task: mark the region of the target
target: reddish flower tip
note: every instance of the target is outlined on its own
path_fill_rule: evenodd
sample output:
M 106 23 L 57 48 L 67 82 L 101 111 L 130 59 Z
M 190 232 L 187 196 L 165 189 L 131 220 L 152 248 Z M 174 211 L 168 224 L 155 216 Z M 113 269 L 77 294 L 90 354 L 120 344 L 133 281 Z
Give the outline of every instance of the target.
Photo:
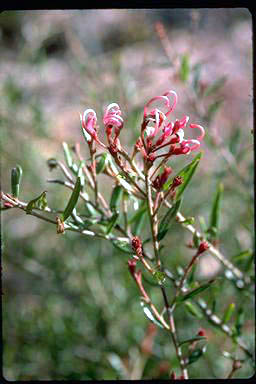
M 197 334 L 199 336 L 207 337 L 206 336 L 206 332 L 204 328 L 200 328 Z
M 133 277 L 135 276 L 136 269 L 136 265 L 137 261 L 133 259 L 129 260 L 128 261 L 128 267 L 130 272 Z
M 210 246 L 208 242 L 206 241 L 202 241 L 199 246 L 198 249 L 198 254 L 200 254 L 206 251 Z
M 142 256 L 142 243 L 141 239 L 137 236 L 136 236 L 132 238 L 132 247 L 137 256 L 140 257 Z

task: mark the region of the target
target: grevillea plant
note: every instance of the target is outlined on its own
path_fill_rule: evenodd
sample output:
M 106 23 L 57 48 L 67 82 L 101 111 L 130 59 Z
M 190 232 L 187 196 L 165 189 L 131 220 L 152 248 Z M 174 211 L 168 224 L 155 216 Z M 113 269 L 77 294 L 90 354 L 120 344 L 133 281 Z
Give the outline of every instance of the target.
M 196 123 L 189 123 L 189 116 L 184 116 L 180 119 L 172 120 L 172 113 L 177 103 L 178 98 L 175 91 L 171 90 L 162 95 L 154 97 L 146 103 L 139 135 L 130 154 L 121 143 L 120 135 L 125 126 L 120 107 L 117 103 L 108 104 L 104 112 L 102 122 L 106 137 L 102 140 L 96 112 L 92 109 L 87 109 L 80 116 L 82 133 L 89 150 L 90 157 L 86 161 L 82 156 L 79 143 L 75 145 L 72 152 L 67 144 L 63 142 L 63 147 L 66 164 L 54 158 L 48 160 L 49 169 L 60 168 L 66 180 L 51 179 L 47 182 L 60 184 L 73 191 L 65 209 L 53 210 L 48 205 L 45 191 L 29 202 L 19 200 L 19 188 L 23 170 L 18 166 L 12 169 L 11 180 L 12 194 L 1 192 L 2 210 L 18 208 L 31 215 L 55 225 L 58 234 L 63 234 L 67 231 L 72 231 L 84 236 L 109 240 L 117 250 L 128 255 L 127 271 L 132 277 L 131 282 L 137 285 L 143 311 L 149 320 L 168 334 L 173 345 L 180 368 L 179 373 L 172 369 L 169 377 L 173 379 L 188 379 L 190 366 L 207 352 L 207 332 L 198 324 L 198 331 L 188 339 L 180 340 L 179 333 L 179 324 L 175 322 L 176 308 L 182 306 L 194 316 L 195 322 L 199 321 L 201 313 L 240 348 L 248 359 L 252 359 L 252 354 L 238 331 L 238 326 L 231 327 L 226 324 L 234 310 L 234 306 L 230 304 L 222 320 L 218 317 L 202 298 L 198 298 L 202 292 L 218 282 L 214 280 L 207 281 L 202 284 L 195 280 L 194 273 L 198 260 L 208 252 L 221 262 L 238 287 L 245 287 L 251 283 L 250 278 L 230 262 L 218 249 L 213 236 L 217 219 L 222 185 L 217 192 L 211 216 L 212 226 L 201 234 L 194 226 L 194 218 L 184 217 L 180 211 L 184 192 L 201 160 L 200 152 L 181 170 L 175 170 L 172 161 L 175 156 L 184 156 L 184 160 L 199 149 L 205 134 L 204 128 Z M 171 237 L 171 227 L 174 220 L 193 235 L 188 246 L 194 250 L 194 255 L 178 276 L 164 266 L 164 260 L 168 253 L 164 255 L 163 244 L 167 234 Z M 107 175 L 113 185 L 110 201 L 105 198 L 98 177 L 101 173 Z M 161 291 L 162 305 L 154 302 L 143 280 L 149 278 L 153 279 L 155 288 Z M 229 378 L 242 366 L 242 360 L 228 356 L 234 361 Z M 147 216 L 151 232 L 142 237 L 141 226 Z M 189 137 L 194 131 L 197 135 L 196 139 Z M 165 282 L 171 282 L 172 290 Z M 56 216 L 46 216 L 46 212 Z M 82 207 L 80 200 L 84 202 Z

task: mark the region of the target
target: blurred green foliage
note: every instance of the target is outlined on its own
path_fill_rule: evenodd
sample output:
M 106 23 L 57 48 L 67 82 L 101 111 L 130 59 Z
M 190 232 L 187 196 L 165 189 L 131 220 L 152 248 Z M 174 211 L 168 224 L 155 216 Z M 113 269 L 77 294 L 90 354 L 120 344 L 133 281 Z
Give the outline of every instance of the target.
M 191 121 L 204 125 L 207 133 L 204 146 L 204 156 L 184 194 L 182 210 L 187 217 L 195 217 L 195 226 L 200 229 L 198 216 L 210 226 L 217 220 L 210 208 L 220 181 L 224 186 L 218 232 L 219 246 L 226 256 L 244 271 L 253 277 L 253 154 L 248 89 L 244 88 L 237 94 L 239 79 L 231 73 L 223 75 L 223 68 L 217 67 L 213 72 L 210 60 L 204 54 L 203 48 L 189 46 L 189 34 L 197 41 L 206 32 L 210 42 L 212 31 L 209 26 L 217 22 L 218 10 L 207 13 L 197 9 L 199 21 L 196 27 L 189 10 L 185 10 L 180 20 L 190 20 L 189 24 L 180 22 L 178 32 L 166 18 L 170 11 L 170 20 L 175 20 L 175 10 L 161 11 L 127 11 L 110 10 L 81 12 L 5 12 L 0 15 L 0 29 L 2 68 L 0 92 L 1 100 L 0 115 L 2 166 L 2 190 L 11 193 L 11 169 L 19 163 L 23 170 L 19 197 L 28 202 L 47 189 L 47 202 L 50 207 L 64 209 L 71 194 L 60 186 L 45 183 L 51 175 L 46 163 L 49 158 L 55 157 L 62 160 L 61 143 L 65 141 L 72 145 L 78 140 L 88 157 L 80 130 L 78 112 L 90 107 L 102 112 L 103 106 L 112 101 L 117 102 L 125 112 L 126 119 L 121 138 L 128 148 L 138 136 L 144 103 L 150 98 L 171 88 L 181 94 L 179 114 L 191 114 Z M 163 330 L 157 329 L 151 355 L 143 355 L 141 346 L 146 334 L 149 321 L 143 313 L 137 288 L 128 273 L 127 262 L 129 256 L 107 242 L 78 237 L 75 233 L 55 234 L 57 228 L 13 210 L 2 214 L 3 231 L 2 248 L 3 282 L 3 372 L 6 380 L 76 380 L 127 379 L 137 369 L 143 379 L 168 379 L 170 370 L 179 370 L 173 346 Z M 214 276 L 219 276 L 216 283 L 200 294 L 211 308 L 243 337 L 250 349 L 254 349 L 254 303 L 248 290 L 239 288 L 209 256 L 193 271 L 202 284 Z M 244 356 L 234 343 L 204 317 L 196 314 L 200 311 L 191 300 L 177 308 L 176 322 L 180 341 L 195 337 L 200 327 L 207 329 L 208 341 L 207 351 L 189 369 L 191 378 L 222 378 L 227 376 L 233 364 L 220 353 L 225 349 L 238 358 Z M 181 267 L 185 267 L 193 253 L 186 245 L 191 238 L 178 223 L 174 222 L 161 250 L 165 265 L 178 278 Z M 223 38 L 233 61 L 244 59 L 240 74 L 242 82 L 251 76 L 250 45 L 247 50 L 241 45 L 237 48 L 229 37 L 242 30 L 247 39 L 251 18 L 245 11 L 237 9 L 229 26 L 227 37 Z M 173 63 L 178 56 L 177 72 L 171 62 L 166 73 L 165 52 L 154 30 L 154 20 L 165 20 L 173 49 Z M 234 377 L 248 378 L 255 371 L 248 360 Z M 145 276 L 144 282 L 155 303 L 160 303 L 160 293 Z M 170 164 L 176 173 L 193 159 L 180 157 Z M 149 226 L 146 220 L 139 226 L 143 240 L 149 237 Z M 224 16 L 218 20 L 220 31 L 225 30 Z M 169 278 L 166 286 L 171 298 L 173 286 Z M 106 193 L 111 196 L 112 186 L 105 182 Z M 94 17 L 95 29 L 91 29 L 90 17 Z M 181 31 L 184 51 L 179 47 Z M 233 117 L 227 109 L 238 111 Z M 221 52 L 210 52 L 217 57 Z M 233 100 L 227 97 L 232 92 Z

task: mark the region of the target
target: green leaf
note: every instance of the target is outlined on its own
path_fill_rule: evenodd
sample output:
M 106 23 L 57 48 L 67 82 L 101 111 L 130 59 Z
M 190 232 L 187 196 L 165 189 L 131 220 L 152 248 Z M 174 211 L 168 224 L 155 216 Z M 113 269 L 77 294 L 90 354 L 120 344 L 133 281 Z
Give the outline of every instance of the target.
M 47 206 L 46 191 L 43 191 L 38 197 L 34 199 L 29 202 L 26 208 L 26 213 L 29 214 L 31 213 L 34 208 L 36 208 L 44 210 Z
M 155 318 L 151 311 L 150 307 L 143 301 L 141 301 L 141 304 L 143 308 L 144 313 L 148 319 L 156 325 L 161 328 L 163 328 L 162 324 L 156 319 Z
M 106 234 L 109 234 L 117 222 L 119 216 L 119 212 L 115 212 L 109 220 L 109 222 L 106 230 Z
M 196 263 L 195 265 L 194 263 L 191 269 L 191 271 L 187 279 L 187 284 L 193 288 L 195 287 L 193 286 L 191 286 L 194 282 L 195 272 L 195 271 L 197 267 Z
M 198 248 L 200 244 L 200 238 L 197 234 L 197 231 L 195 231 L 193 235 L 193 242 L 195 247 Z
M 134 254 L 134 253 L 130 244 L 124 241 L 122 241 L 114 239 L 113 241 L 112 239 L 112 243 L 114 247 L 120 251 L 124 252 L 122 253 L 130 254 Z
M 226 76 L 222 76 L 209 86 L 206 88 L 203 94 L 204 98 L 205 97 L 209 96 L 217 92 L 225 83 L 227 79 L 227 77 Z
M 186 167 L 181 170 L 178 175 L 183 178 L 183 183 L 177 188 L 176 199 L 177 200 L 179 200 L 191 180 L 191 179 L 195 172 L 201 158 L 202 155 L 201 151 L 200 153 L 196 155 L 192 162 L 186 166 Z
M 212 234 L 212 237 L 216 237 L 219 227 L 220 212 L 221 204 L 221 199 L 223 194 L 223 190 L 224 188 L 222 183 L 221 182 L 218 186 L 215 196 L 212 206 L 212 208 L 210 216 L 210 223 L 208 231 L 211 229 L 215 228 L 216 230 L 216 234 L 215 236 L 213 232 Z
M 12 169 L 11 174 L 11 185 L 12 195 L 13 197 L 17 197 L 19 196 L 20 184 L 22 176 L 22 168 L 18 165 L 16 165 L 16 167 Z
M 133 216 L 129 221 L 130 225 L 132 222 L 133 226 L 132 232 L 135 236 L 136 235 L 140 234 L 144 223 L 147 210 L 147 206 L 146 201 L 142 201 L 139 209 Z
M 198 359 L 202 357 L 202 356 L 206 351 L 206 345 L 202 348 L 197 348 L 194 350 L 192 352 L 188 358 L 188 362 L 187 364 L 189 365 L 195 363 Z
M 197 288 L 191 291 L 183 296 L 177 298 L 177 302 L 182 302 L 187 300 L 190 299 L 195 296 L 209 288 L 215 281 L 216 280 L 210 280 L 209 282 L 204 284 Z
M 115 186 L 112 192 L 110 202 L 110 208 L 112 212 L 118 211 L 117 210 L 117 206 L 118 208 L 122 197 L 123 190 L 121 186 L 120 185 L 116 185 L 118 186 Z
M 66 221 L 67 219 L 71 214 L 76 205 L 80 194 L 81 188 L 81 181 L 80 177 L 77 177 L 76 183 L 72 193 L 69 201 L 61 217 L 63 221 Z
M 200 151 L 195 157 L 192 161 L 191 163 L 190 163 L 181 170 L 176 176 L 179 176 L 183 178 L 183 182 L 177 189 L 176 197 L 176 201 L 179 200 L 191 180 L 192 177 L 195 172 L 200 160 L 202 156 L 202 154 Z M 168 189 L 173 180 L 173 179 L 164 184 L 164 190 Z
M 72 168 L 74 172 L 80 179 L 81 183 L 81 187 L 83 187 L 85 184 L 85 178 L 83 172 L 83 167 L 85 166 L 85 162 L 83 159 L 81 162 L 80 160 L 79 168 L 78 166 L 77 171 L 75 171 L 76 167 L 77 167 L 75 163 L 74 165 L 73 163 Z
M 103 172 L 104 172 L 105 169 L 109 159 L 109 157 L 108 153 L 104 153 L 99 156 L 99 161 L 97 162 L 96 169 L 96 173 L 99 174 Z
M 157 238 L 158 241 L 161 241 L 169 230 L 172 223 L 175 219 L 178 211 L 181 205 L 181 199 L 179 199 L 167 212 L 161 221 L 159 225 L 159 230 Z
M 232 315 L 233 314 L 235 309 L 235 305 L 234 303 L 230 303 L 227 308 L 224 314 L 222 321 L 223 324 L 227 323 L 230 319 Z
M 73 163 L 72 157 L 67 143 L 65 142 L 62 143 L 63 147 L 63 148 L 65 160 L 69 168 L 71 168 Z
M 193 343 L 195 341 L 200 341 L 204 340 L 205 342 L 206 338 L 207 337 L 201 336 L 195 336 L 195 337 L 188 339 L 185 340 L 179 343 L 179 346 L 181 346 L 187 343 Z
M 181 59 L 181 62 L 180 73 L 179 73 L 181 81 L 186 82 L 188 80 L 190 72 L 189 56 L 186 54 L 184 54 Z
M 193 316 L 197 318 L 201 319 L 203 316 L 201 312 L 192 302 L 188 301 L 187 300 L 184 304 L 187 311 Z
M 249 257 L 250 259 L 253 254 L 253 253 L 251 249 L 249 249 L 244 251 L 243 251 L 236 255 L 232 258 L 232 261 L 238 263 L 245 261 L 247 261 Z

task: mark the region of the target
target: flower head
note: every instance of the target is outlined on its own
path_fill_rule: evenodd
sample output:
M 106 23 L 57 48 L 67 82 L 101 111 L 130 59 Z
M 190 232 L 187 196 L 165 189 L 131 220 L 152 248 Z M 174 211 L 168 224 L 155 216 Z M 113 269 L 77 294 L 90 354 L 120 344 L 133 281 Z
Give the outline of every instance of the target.
M 99 139 L 97 133 L 97 119 L 96 112 L 92 109 L 86 109 L 83 114 L 82 116 L 80 113 L 80 119 L 82 127 L 82 129 L 85 131 L 83 132 L 89 134 L 89 137 L 85 134 L 86 137 L 88 137 L 87 140 L 90 143 L 94 140 L 100 145 L 104 148 L 106 148 L 105 144 L 102 143 Z
M 106 132 L 109 143 L 113 141 L 115 142 L 120 133 L 121 128 L 122 130 L 123 124 L 123 119 L 121 116 L 121 110 L 118 104 L 116 103 L 112 103 L 110 104 L 109 104 L 104 113 L 103 119 L 103 123 L 105 127 Z M 111 135 L 114 128 L 114 139 L 111 138 Z
M 177 95 L 175 91 L 170 90 L 161 96 L 156 96 L 148 101 L 144 108 L 144 117 L 142 125 L 141 135 L 140 137 L 143 144 L 143 150 L 141 146 L 141 151 L 145 159 L 151 154 L 155 153 L 154 159 L 161 157 L 167 158 L 173 155 L 189 154 L 200 147 L 200 142 L 203 138 L 205 133 L 204 129 L 201 125 L 192 123 L 189 127 L 193 129 L 196 128 L 200 130 L 200 135 L 195 139 L 185 139 L 185 134 L 184 130 L 189 120 L 189 116 L 185 116 L 181 119 L 174 122 L 169 121 L 169 116 L 174 109 L 177 103 Z M 156 101 L 162 101 L 167 112 L 157 108 L 150 109 L 151 104 Z M 169 152 L 162 154 L 155 154 L 158 150 L 169 146 Z M 172 106 L 169 98 L 170 94 L 174 96 L 174 100 Z M 144 152 L 146 152 L 146 157 Z

